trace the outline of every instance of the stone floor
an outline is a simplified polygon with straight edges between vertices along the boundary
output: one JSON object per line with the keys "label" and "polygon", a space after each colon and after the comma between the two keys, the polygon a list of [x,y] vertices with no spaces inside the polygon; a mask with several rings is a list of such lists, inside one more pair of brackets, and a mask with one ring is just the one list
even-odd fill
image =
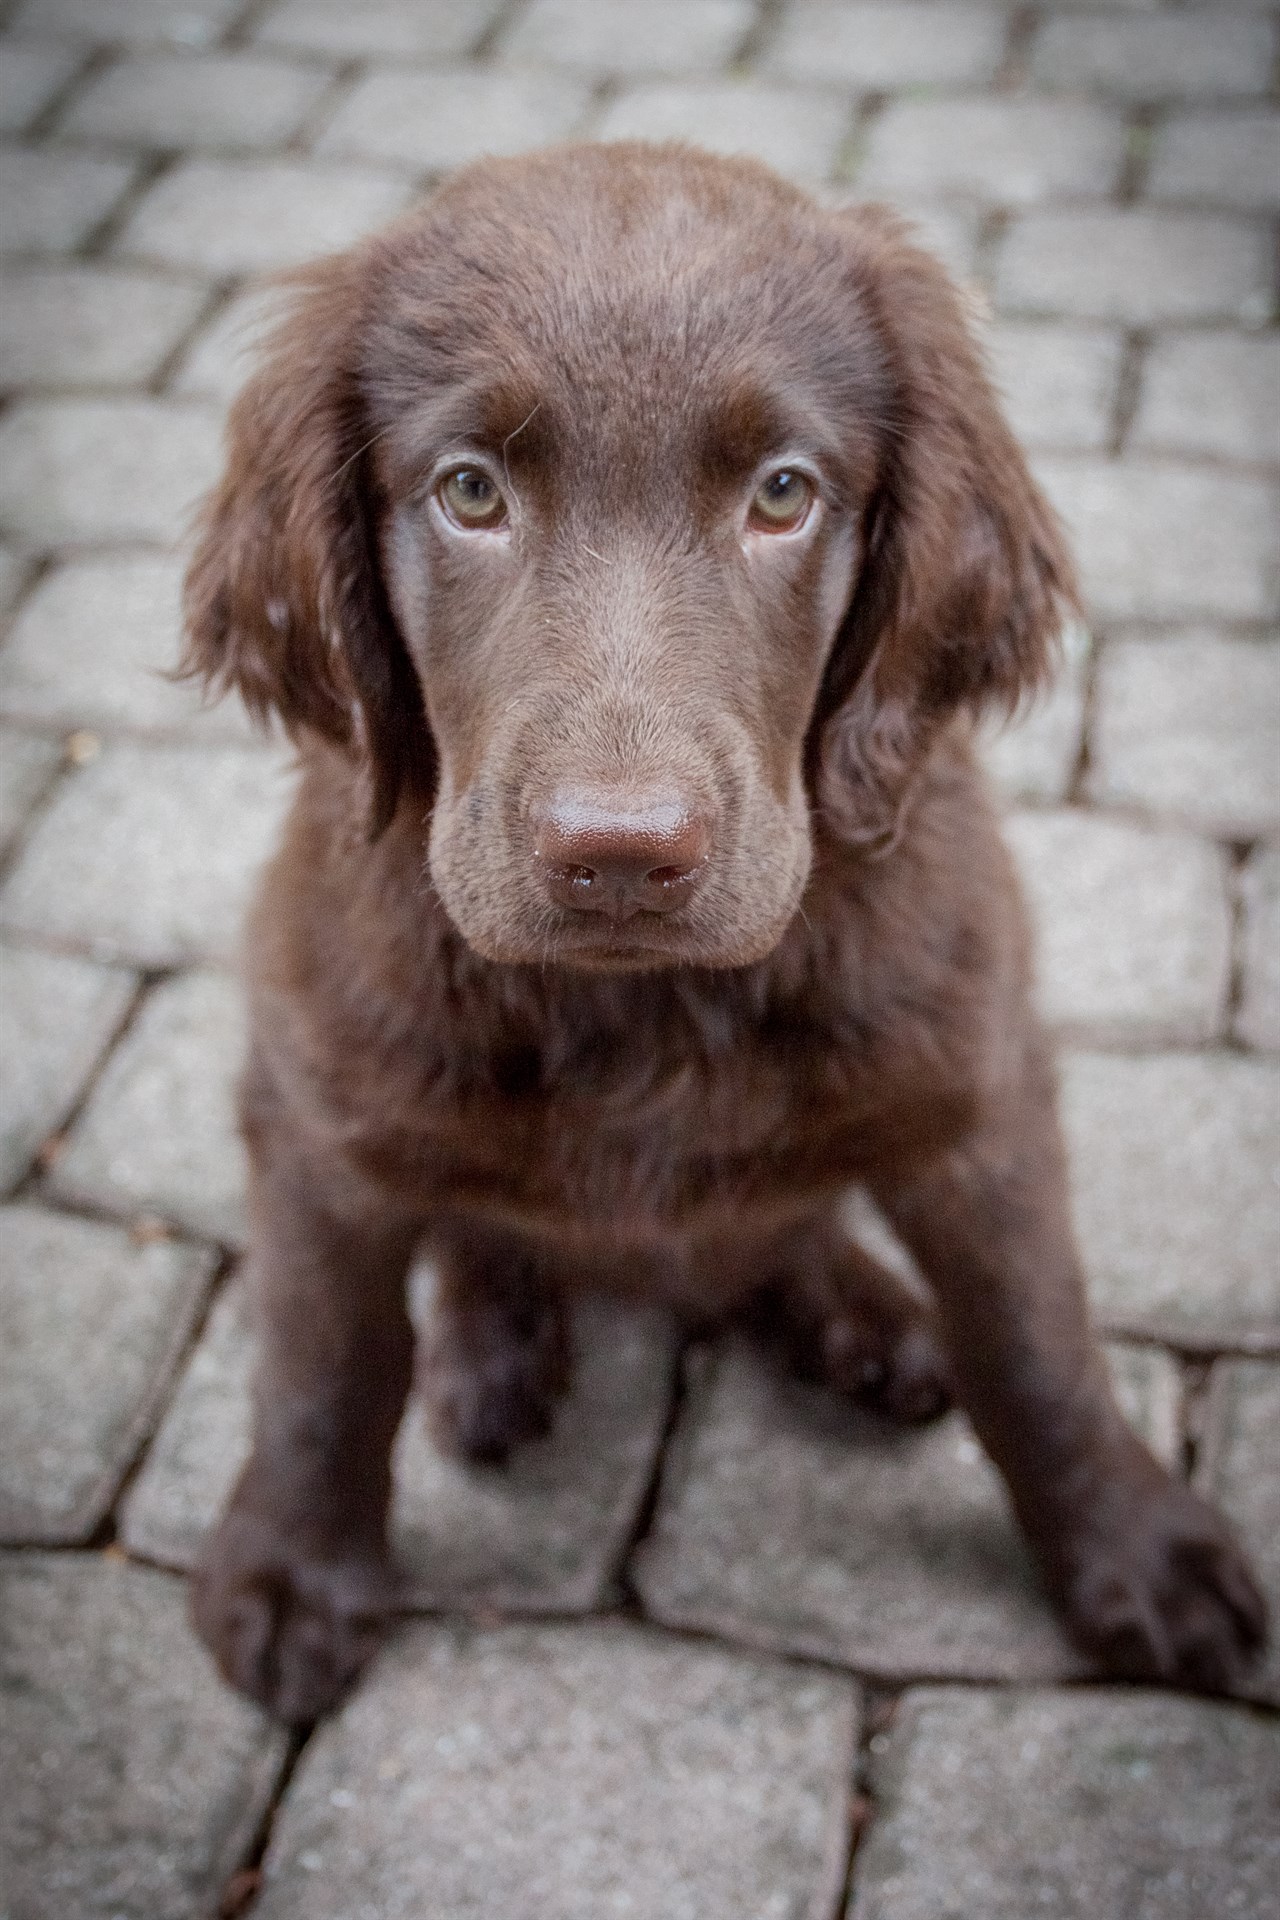
{"label": "stone floor", "polygon": [[288,798],[288,767],[228,706],[205,712],[153,669],[173,660],[183,524],[217,465],[220,417],[270,302],[261,275],[362,233],[472,154],[578,135],[677,135],[754,152],[823,191],[892,197],[985,303],[987,344],[1016,425],[1078,542],[1090,607],[1055,694],[989,751],[1040,926],[1044,1009],[1060,1036],[1081,1239],[1121,1392],[1155,1447],[1225,1502],[1280,1600],[1280,576],[1275,545],[1280,385],[1269,218],[1280,195],[1274,17],[1248,0],[1055,6],[972,0],[18,0],[2,9],[0,528],[0,926],[3,930],[0,1347],[0,1915],[5,1920],[409,1920],[1209,1920],[1264,1920],[1280,1887],[1280,1653],[1237,1700],[1212,1702],[1092,1684],[1036,1592],[993,1475],[958,1415],[921,1435],[888,1434],[777,1378],[736,1343],[685,1351],[662,1319],[584,1312],[580,1380],[554,1436],[506,1474],[464,1473],[433,1456],[415,1421],[401,1437],[396,1522],[415,1610],[345,1709],[298,1748],[219,1684],[184,1622],[182,1577],[243,1447],[247,1351],[234,1268],[243,1233],[242,1173],[228,1102],[241,1028],[232,964],[244,896]]}

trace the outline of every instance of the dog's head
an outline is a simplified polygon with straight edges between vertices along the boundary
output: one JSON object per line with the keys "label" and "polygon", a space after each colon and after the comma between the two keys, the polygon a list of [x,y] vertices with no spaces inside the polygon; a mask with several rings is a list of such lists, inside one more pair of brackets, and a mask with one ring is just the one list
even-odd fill
{"label": "dog's head", "polygon": [[826,212],[761,168],[678,148],[578,147],[465,170],[411,219],[316,270],[232,415],[229,470],[208,506],[188,584],[189,659],[195,672],[239,688],[252,708],[341,744],[368,765],[375,830],[403,806],[428,815],[430,876],[459,931],[487,958],[608,968],[744,964],[768,954],[800,905],[810,870],[815,814],[829,835],[872,842],[889,832],[935,731],[960,708],[1012,702],[1042,678],[1071,576],[1058,531],[999,413],[949,279],[883,209]]}

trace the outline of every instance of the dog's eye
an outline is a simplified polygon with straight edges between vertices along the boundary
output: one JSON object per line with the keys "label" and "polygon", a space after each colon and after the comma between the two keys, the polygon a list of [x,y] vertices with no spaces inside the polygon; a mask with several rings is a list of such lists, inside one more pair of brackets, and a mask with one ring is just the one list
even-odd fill
{"label": "dog's eye", "polygon": [[491,527],[499,523],[505,515],[505,503],[499,490],[483,471],[473,468],[460,468],[446,476],[439,486],[439,496],[450,518],[463,527]]}
{"label": "dog's eye", "polygon": [[805,518],[814,496],[814,486],[802,472],[783,467],[769,475],[757,490],[752,501],[749,523],[758,529],[775,532],[792,530]]}

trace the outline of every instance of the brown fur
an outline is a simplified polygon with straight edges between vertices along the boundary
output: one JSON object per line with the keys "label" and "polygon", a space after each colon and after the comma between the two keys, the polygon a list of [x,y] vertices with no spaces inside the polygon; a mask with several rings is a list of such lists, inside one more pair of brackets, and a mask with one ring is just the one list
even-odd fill
{"label": "brown fur", "polygon": [[[295,1721],[326,1707],[366,1657],[389,1599],[385,1533],[389,1449],[412,1373],[404,1272],[424,1240],[440,1266],[442,1316],[419,1370],[443,1441],[485,1459],[545,1427],[568,1365],[560,1302],[580,1285],[632,1286],[707,1321],[752,1304],[810,1370],[907,1418],[936,1412],[952,1384],[998,1466],[1072,1631],[1118,1673],[1220,1687],[1262,1635],[1261,1601],[1221,1520],[1160,1467],[1120,1419],[1086,1314],[1045,1047],[1030,1006],[1027,936],[1013,878],[967,739],[980,708],[1011,705],[1043,679],[1073,577],[1059,532],[1002,420],[948,279],[883,209],[828,213],[760,168],[675,149],[619,145],[474,166],[401,225],[316,269],[232,419],[228,473],[208,506],[187,589],[191,668],[284,719],[300,748],[302,788],[250,928],[253,1045],[244,1101],[263,1339],[253,1454],[197,1576],[195,1615],[229,1679]],[[711,848],[677,910],[612,919],[548,897],[537,826],[559,794],[583,791],[635,809],[672,795]],[[937,1323],[839,1231],[841,1193],[865,1182],[914,1252],[937,1298]],[[501,531],[458,531],[434,491],[450,463],[486,466],[509,506]],[[745,507],[762,473],[797,462],[817,497],[798,532],[760,531]]]}

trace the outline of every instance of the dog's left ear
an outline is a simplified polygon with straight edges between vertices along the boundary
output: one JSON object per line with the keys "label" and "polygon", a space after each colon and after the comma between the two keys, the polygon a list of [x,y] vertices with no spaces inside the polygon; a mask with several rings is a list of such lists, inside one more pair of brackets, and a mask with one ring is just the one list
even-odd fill
{"label": "dog's left ear", "polygon": [[939,726],[959,709],[1012,708],[1051,674],[1063,614],[1078,605],[1075,573],[1056,517],[1031,477],[991,387],[959,293],[940,264],[912,242],[905,225],[886,209],[869,207],[847,216],[861,299],[882,342],[891,393],[880,476],[863,525],[863,566],[825,681],[815,734],[817,795],[823,816],[843,838],[873,840],[892,830],[914,767]]}

